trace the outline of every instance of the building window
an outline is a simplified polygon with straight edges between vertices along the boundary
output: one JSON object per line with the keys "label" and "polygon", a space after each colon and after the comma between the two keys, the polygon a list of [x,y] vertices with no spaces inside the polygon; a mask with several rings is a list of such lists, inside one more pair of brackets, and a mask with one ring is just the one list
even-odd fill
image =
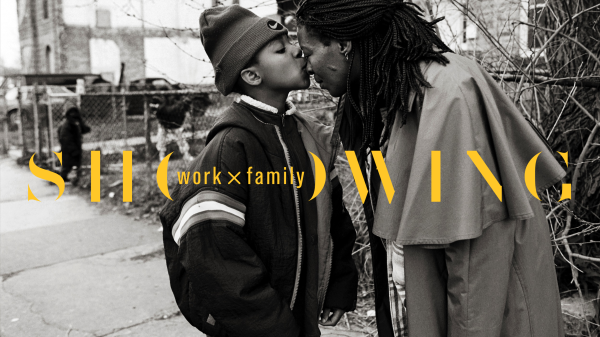
{"label": "building window", "polygon": [[96,27],[101,28],[110,28],[111,26],[111,15],[110,10],[104,9],[98,9],[96,12]]}
{"label": "building window", "polygon": [[48,19],[49,17],[48,0],[43,0],[43,15],[44,19]]}
{"label": "building window", "polygon": [[[533,4],[530,5],[528,15],[529,22],[533,24],[537,24],[543,26],[545,21],[548,10],[546,8],[546,0],[535,0]],[[541,47],[540,35],[536,36],[536,28],[528,26],[528,47],[532,49],[539,48]],[[537,32],[541,32],[538,29]]]}
{"label": "building window", "polygon": [[46,46],[45,55],[46,71],[47,73],[51,73],[53,72],[52,57],[52,53],[51,48],[50,46]]}

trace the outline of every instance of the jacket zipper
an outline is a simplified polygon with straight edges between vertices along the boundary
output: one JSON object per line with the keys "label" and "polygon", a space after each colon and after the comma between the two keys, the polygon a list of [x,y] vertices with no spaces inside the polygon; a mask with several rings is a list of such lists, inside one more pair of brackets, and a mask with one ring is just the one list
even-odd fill
{"label": "jacket zipper", "polygon": [[[290,305],[290,309],[294,310],[293,309],[297,295],[299,286],[301,270],[302,252],[302,237],[300,216],[299,203],[299,199],[296,182],[296,179],[292,175],[293,188],[293,192],[295,203],[297,225],[298,235],[298,251],[297,268],[294,287],[291,301]],[[285,154],[287,166],[291,173],[291,161],[288,150],[287,146],[284,141],[280,128],[276,125],[269,123],[264,122],[257,118],[251,111],[251,115],[259,122],[265,125],[270,125],[274,126],[279,139]],[[284,121],[285,115],[282,115],[282,125],[285,125]]]}
{"label": "jacket zipper", "polygon": [[[293,293],[290,305],[290,309],[293,309],[297,295],[300,279],[302,259],[302,235],[300,218],[299,201],[298,193],[296,185],[296,180],[292,175],[293,187],[293,191],[295,203],[298,234],[298,254],[296,275]],[[278,126],[274,125],[281,144],[283,148],[285,155],[288,168],[291,173],[291,161],[288,149],[285,143],[280,129]],[[283,122],[284,116],[282,116],[282,124]]]}

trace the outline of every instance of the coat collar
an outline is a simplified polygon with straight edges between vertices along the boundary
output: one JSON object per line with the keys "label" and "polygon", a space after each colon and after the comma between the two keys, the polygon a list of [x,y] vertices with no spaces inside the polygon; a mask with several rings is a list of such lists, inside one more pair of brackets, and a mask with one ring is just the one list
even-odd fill
{"label": "coat collar", "polygon": [[[254,107],[263,111],[270,112],[275,114],[279,114],[277,108],[262,102],[254,99],[251,97],[243,94],[240,98],[242,101]],[[284,113],[287,115],[294,115],[297,110],[294,104],[290,100],[286,101],[287,111]]]}

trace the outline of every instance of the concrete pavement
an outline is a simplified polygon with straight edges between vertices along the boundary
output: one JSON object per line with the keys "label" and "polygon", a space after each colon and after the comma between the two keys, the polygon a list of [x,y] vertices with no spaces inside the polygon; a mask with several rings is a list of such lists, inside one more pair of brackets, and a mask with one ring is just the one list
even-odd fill
{"label": "concrete pavement", "polygon": [[[0,273],[2,277],[0,292],[0,335],[8,337],[91,336],[203,336],[180,315],[169,287],[158,224],[135,221],[131,217],[104,211],[84,198],[71,193],[73,187],[68,187],[64,195],[57,201],[58,188],[33,176],[26,167],[18,167],[13,159],[3,157],[0,161]],[[326,329],[323,336],[358,337],[364,334],[342,330]],[[27,200],[27,184],[41,202]]]}
{"label": "concrete pavement", "polygon": [[[0,295],[0,331],[2,336],[114,336],[127,334],[133,336],[202,336],[179,315],[169,288],[158,225],[140,222],[123,215],[105,212],[80,196],[71,194],[73,187],[69,187],[58,201],[58,188],[33,176],[26,167],[18,167],[13,159],[3,158],[0,162],[0,271],[3,277]],[[27,200],[27,184],[41,202]]]}

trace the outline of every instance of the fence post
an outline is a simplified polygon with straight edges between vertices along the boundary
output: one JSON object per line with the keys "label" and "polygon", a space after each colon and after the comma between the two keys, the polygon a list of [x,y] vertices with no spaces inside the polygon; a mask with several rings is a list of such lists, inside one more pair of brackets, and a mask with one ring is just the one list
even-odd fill
{"label": "fence post", "polygon": [[[50,136],[51,138],[50,129],[50,120],[49,118],[50,114],[48,110],[50,109],[50,94],[46,83],[44,83],[43,90],[42,104],[46,105],[46,118],[48,118],[44,126],[44,122],[40,127],[40,142],[43,143],[40,147],[40,153],[45,144],[48,148],[48,156],[46,159],[46,163],[53,160],[51,144]],[[51,167],[53,168],[53,163],[51,163]]]}
{"label": "fence post", "polygon": [[191,139],[192,141],[195,140],[195,118],[196,114],[194,108],[194,99],[192,99],[190,105],[190,107],[188,115],[185,120],[188,122],[191,127],[191,133],[192,131]]}
{"label": "fence post", "polygon": [[116,102],[115,85],[113,84],[111,84],[111,100],[112,114],[112,118],[115,119],[117,118],[117,106]]}
{"label": "fence post", "polygon": [[38,98],[38,83],[34,82],[33,102],[33,106],[34,132],[34,152],[38,152],[38,159],[41,155],[41,149],[39,121],[38,108],[39,99]]}
{"label": "fence post", "polygon": [[47,105],[48,121],[48,134],[49,153],[48,151],[49,158],[51,165],[52,170],[56,172],[56,163],[52,154],[52,153],[54,149],[54,142],[53,131],[54,133],[53,124],[53,119],[52,102],[51,97],[48,93]]}
{"label": "fence post", "polygon": [[8,108],[8,104],[5,98],[5,93],[3,89],[1,92],[2,96],[2,100],[4,103],[4,107],[5,115],[2,122],[3,124],[3,149],[2,153],[7,154],[9,150],[9,140],[8,136],[9,128],[8,124],[9,122]]}
{"label": "fence post", "polygon": [[7,154],[9,150],[8,131],[9,133],[8,120],[8,112],[4,119],[3,120],[3,147],[2,154]]}
{"label": "fence post", "polygon": [[22,98],[21,87],[19,84],[18,91],[17,99],[18,103],[18,112],[19,122],[18,127],[19,141],[22,146],[22,156],[24,159],[27,155],[27,145],[25,142],[26,137],[25,136],[24,122],[22,104]]}
{"label": "fence post", "polygon": [[124,146],[126,150],[128,148],[127,139],[127,113],[126,98],[124,90],[122,90],[122,108],[123,124],[123,128]]}
{"label": "fence post", "polygon": [[145,157],[148,170],[150,173],[152,169],[151,162],[151,158],[150,151],[152,143],[151,142],[151,131],[150,118],[147,99],[147,95],[143,94],[144,116],[144,120],[145,142]]}

